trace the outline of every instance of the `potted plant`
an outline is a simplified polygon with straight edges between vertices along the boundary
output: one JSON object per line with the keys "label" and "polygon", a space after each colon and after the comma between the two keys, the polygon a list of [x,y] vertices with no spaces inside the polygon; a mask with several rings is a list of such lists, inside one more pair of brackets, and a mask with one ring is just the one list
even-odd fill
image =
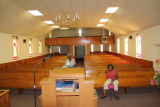
{"label": "potted plant", "polygon": [[156,60],[156,66],[158,70],[158,72],[157,70],[154,76],[153,84],[158,86],[159,88],[160,86],[160,60]]}

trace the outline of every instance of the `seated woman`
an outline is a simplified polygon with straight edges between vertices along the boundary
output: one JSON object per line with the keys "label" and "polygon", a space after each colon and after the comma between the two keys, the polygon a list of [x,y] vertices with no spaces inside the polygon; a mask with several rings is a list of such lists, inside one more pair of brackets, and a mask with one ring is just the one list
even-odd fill
{"label": "seated woman", "polygon": [[114,70],[114,66],[112,64],[108,64],[108,70],[106,72],[106,82],[104,84],[104,94],[103,92],[104,95],[100,98],[105,98],[106,96],[106,90],[110,89],[108,88],[109,84],[113,84],[115,93],[115,97],[118,101],[119,100],[118,93],[118,83],[119,85],[118,78],[118,73]]}
{"label": "seated woman", "polygon": [[68,53],[67,58],[65,61],[64,67],[69,68],[77,66],[76,65],[75,59],[73,59],[71,54],[69,54]]}

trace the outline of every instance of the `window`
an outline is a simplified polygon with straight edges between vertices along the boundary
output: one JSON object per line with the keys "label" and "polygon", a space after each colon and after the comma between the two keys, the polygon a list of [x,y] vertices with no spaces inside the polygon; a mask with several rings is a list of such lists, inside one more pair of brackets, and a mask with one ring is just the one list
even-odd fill
{"label": "window", "polygon": [[118,37],[117,42],[117,53],[120,53],[120,39]]}
{"label": "window", "polygon": [[59,45],[58,50],[60,54],[61,52],[61,47]]}
{"label": "window", "polygon": [[40,40],[39,43],[39,55],[42,55],[42,44]]}
{"label": "window", "polygon": [[52,33],[50,31],[49,36],[49,38],[52,38]]}
{"label": "window", "polygon": [[13,35],[12,40],[13,52],[13,60],[18,60],[18,37],[14,37]]}
{"label": "window", "polygon": [[49,53],[51,54],[53,49],[52,46],[47,47],[49,48]]}
{"label": "window", "polygon": [[100,51],[103,52],[103,44],[101,44],[100,47]]}
{"label": "window", "polygon": [[141,34],[137,34],[136,43],[136,56],[137,58],[141,58]]}
{"label": "window", "polygon": [[109,36],[111,36],[111,31],[109,31]]}
{"label": "window", "polygon": [[126,36],[125,41],[125,55],[128,55],[128,38]]}
{"label": "window", "polygon": [[32,41],[33,40],[29,39],[29,57],[32,57]]}
{"label": "window", "polygon": [[109,52],[111,52],[111,43],[109,46]]}
{"label": "window", "polygon": [[91,44],[91,52],[94,52],[94,46],[95,45]]}

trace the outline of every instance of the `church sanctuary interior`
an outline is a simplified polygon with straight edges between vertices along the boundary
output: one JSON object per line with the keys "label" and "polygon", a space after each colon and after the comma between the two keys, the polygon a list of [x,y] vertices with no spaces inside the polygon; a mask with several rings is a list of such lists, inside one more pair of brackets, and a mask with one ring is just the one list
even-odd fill
{"label": "church sanctuary interior", "polygon": [[0,107],[160,107],[160,5],[160,0],[0,0],[0,83]]}

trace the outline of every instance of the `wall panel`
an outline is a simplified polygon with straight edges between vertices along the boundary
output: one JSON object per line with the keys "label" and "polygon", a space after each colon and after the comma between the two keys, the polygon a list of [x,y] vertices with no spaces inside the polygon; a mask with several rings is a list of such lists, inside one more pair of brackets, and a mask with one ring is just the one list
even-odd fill
{"label": "wall panel", "polygon": [[[63,45],[80,45],[95,44],[101,44],[102,42],[102,37],[72,37],[70,38],[46,38],[45,43],[46,46],[55,46],[58,45],[56,46]],[[106,44],[110,44],[114,43],[114,37],[112,36],[108,36],[107,40],[108,40]]]}

